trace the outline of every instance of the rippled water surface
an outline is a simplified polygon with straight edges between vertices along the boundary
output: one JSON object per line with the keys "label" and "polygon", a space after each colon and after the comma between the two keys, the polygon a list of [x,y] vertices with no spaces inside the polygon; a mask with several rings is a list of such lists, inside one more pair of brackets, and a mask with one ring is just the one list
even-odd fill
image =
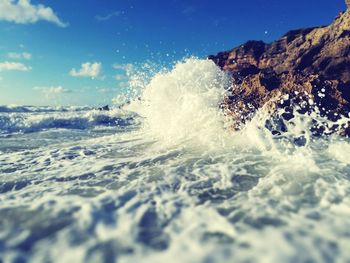
{"label": "rippled water surface", "polygon": [[304,146],[296,146],[292,136],[274,137],[260,125],[253,123],[240,132],[234,133],[226,127],[217,105],[224,89],[225,77],[214,65],[207,61],[191,60],[177,66],[172,72],[158,74],[145,89],[142,105],[131,104],[126,111],[118,109],[102,112],[87,108],[18,108],[2,107],[0,116],[0,259],[4,262],[246,262],[349,262],[350,254],[350,145],[347,139],[335,137],[308,139]]}

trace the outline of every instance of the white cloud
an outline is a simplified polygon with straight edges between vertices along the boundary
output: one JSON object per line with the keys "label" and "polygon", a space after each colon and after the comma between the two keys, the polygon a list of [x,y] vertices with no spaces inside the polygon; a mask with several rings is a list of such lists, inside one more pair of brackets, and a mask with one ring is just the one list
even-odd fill
{"label": "white cloud", "polygon": [[21,59],[30,60],[32,57],[33,56],[29,53],[25,52],[21,53],[11,52],[7,54],[8,58],[13,59]]}
{"label": "white cloud", "polygon": [[34,86],[33,90],[42,92],[48,95],[51,94],[55,95],[66,93],[70,93],[71,91],[62,87],[63,86],[58,86],[42,87],[37,87],[39,86],[35,87]]}
{"label": "white cloud", "polygon": [[31,23],[32,24],[37,22],[41,20],[47,21],[55,24],[61,27],[66,27],[69,25],[61,21],[50,7],[47,7],[41,4],[35,5],[31,4],[31,0],[0,0],[0,20],[17,23],[18,24],[27,24]]}
{"label": "white cloud", "polygon": [[97,15],[95,16],[96,20],[103,22],[101,21],[107,21],[113,18],[114,17],[118,17],[124,13],[120,11],[116,11],[111,13],[110,13],[106,15]]}
{"label": "white cloud", "polygon": [[126,76],[122,74],[118,74],[114,76],[115,79],[119,81],[123,80],[127,77]]}
{"label": "white cloud", "polygon": [[117,70],[118,70],[118,75],[117,73],[114,77],[117,81],[121,81],[126,79],[133,75],[133,74],[135,70],[133,65],[131,64],[114,64],[112,67]]}
{"label": "white cloud", "polygon": [[119,90],[116,88],[97,88],[97,91],[100,93],[106,94],[109,93],[115,93]]}
{"label": "white cloud", "polygon": [[133,70],[133,65],[131,64],[115,64],[114,63],[113,68],[119,70],[123,70],[127,72],[129,72]]}
{"label": "white cloud", "polygon": [[81,64],[81,68],[78,70],[77,70],[74,68],[71,70],[69,74],[74,77],[91,77],[92,79],[96,78],[100,75],[102,67],[102,64],[98,62],[90,63],[91,62],[88,62]]}
{"label": "white cloud", "polygon": [[196,8],[193,6],[188,5],[187,7],[186,5],[182,11],[183,14],[186,15],[190,15],[195,12],[196,12]]}
{"label": "white cloud", "polygon": [[6,61],[0,63],[0,71],[27,71],[31,70],[31,67],[29,67],[21,63],[14,62],[10,62]]}

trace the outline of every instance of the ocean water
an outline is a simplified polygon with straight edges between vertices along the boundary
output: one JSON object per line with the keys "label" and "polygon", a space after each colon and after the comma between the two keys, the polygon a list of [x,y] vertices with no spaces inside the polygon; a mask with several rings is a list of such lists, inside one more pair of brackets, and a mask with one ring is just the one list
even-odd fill
{"label": "ocean water", "polygon": [[[229,77],[208,60],[189,59],[178,63],[171,71],[158,73],[138,92],[140,96],[123,107],[101,112],[88,107],[0,107],[0,262],[204,262],[350,262],[350,143],[348,139],[335,136],[312,138],[307,132],[308,117],[298,116],[284,136],[272,136],[262,123],[260,113],[241,131],[232,131],[229,120],[221,111],[219,106],[229,84]],[[302,133],[304,143],[297,143]]]}

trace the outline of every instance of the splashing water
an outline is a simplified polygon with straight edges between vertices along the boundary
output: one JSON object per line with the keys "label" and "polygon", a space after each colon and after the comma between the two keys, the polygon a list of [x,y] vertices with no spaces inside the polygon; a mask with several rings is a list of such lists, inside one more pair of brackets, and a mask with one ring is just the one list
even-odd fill
{"label": "splashing water", "polygon": [[[85,109],[22,111],[6,108],[0,115],[0,261],[7,262],[249,262],[345,262],[349,259],[350,163],[348,156],[350,145],[348,139],[335,136],[313,138],[306,133],[309,120],[304,116],[297,116],[292,127],[282,136],[273,136],[265,126],[264,112],[259,112],[241,132],[233,132],[219,106],[229,83],[228,77],[210,61],[191,58],[176,65],[172,71],[158,73],[142,90],[140,99],[136,99],[122,110],[116,110],[106,113]],[[306,139],[306,143],[295,143],[301,133]]]}
{"label": "splashing water", "polygon": [[177,64],[172,71],[157,74],[145,88],[141,96],[142,100],[136,101],[127,108],[136,111],[139,115],[145,118],[145,129],[158,138],[171,143],[194,140],[199,143],[216,147],[224,132],[225,118],[219,107],[225,94],[225,89],[229,84],[229,77],[223,72],[212,62],[208,60],[200,60],[192,58],[182,63]]}

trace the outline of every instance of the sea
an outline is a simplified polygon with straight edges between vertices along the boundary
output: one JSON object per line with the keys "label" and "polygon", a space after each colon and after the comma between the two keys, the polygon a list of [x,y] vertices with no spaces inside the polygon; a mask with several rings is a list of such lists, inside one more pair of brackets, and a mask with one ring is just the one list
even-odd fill
{"label": "sea", "polygon": [[[336,135],[316,137],[310,135],[307,128],[310,121],[307,116],[296,116],[286,133],[277,136],[270,133],[262,119],[264,112],[259,112],[241,131],[235,131],[220,106],[230,84],[230,78],[211,61],[191,58],[178,62],[171,70],[163,70],[155,74],[127,102],[104,111],[89,107],[68,107],[0,106],[0,263],[46,262],[107,262],[149,263],[284,262],[350,262],[350,140]],[[303,135],[303,144],[296,139]]]}

